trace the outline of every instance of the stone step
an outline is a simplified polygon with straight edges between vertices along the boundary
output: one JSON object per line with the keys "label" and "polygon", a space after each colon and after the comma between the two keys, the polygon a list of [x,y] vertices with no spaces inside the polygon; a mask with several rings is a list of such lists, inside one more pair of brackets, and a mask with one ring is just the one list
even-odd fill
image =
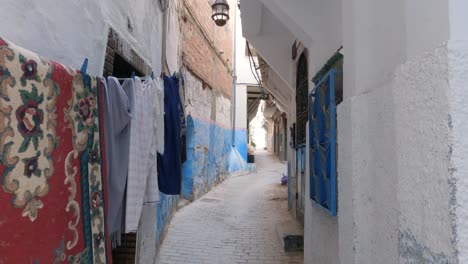
{"label": "stone step", "polygon": [[289,221],[280,223],[276,225],[276,230],[282,246],[285,252],[290,252],[303,251],[304,245],[303,233],[304,234],[303,228],[298,222],[294,220]]}

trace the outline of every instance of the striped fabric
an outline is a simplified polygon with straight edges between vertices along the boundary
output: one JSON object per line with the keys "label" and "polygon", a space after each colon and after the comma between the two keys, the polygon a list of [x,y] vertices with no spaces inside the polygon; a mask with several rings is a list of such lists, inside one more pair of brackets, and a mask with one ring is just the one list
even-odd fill
{"label": "striped fabric", "polygon": [[132,121],[131,130],[129,161],[129,169],[127,181],[127,189],[125,217],[125,233],[134,232],[138,229],[143,203],[146,195],[148,200],[157,201],[158,191],[157,185],[156,154],[154,150],[155,146],[154,124],[155,118],[153,108],[153,103],[155,94],[154,82],[150,81],[143,83],[140,79],[136,77],[135,82],[135,116]]}

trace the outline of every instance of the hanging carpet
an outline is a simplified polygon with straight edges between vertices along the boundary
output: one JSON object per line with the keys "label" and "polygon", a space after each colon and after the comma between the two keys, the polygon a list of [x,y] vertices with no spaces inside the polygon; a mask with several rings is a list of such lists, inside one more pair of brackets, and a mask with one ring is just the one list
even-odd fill
{"label": "hanging carpet", "polygon": [[80,73],[55,62],[47,60],[0,38],[0,173],[1,177],[0,200],[0,263],[29,263],[33,264],[68,263],[111,263],[108,239],[106,227],[106,208],[105,201],[106,193],[105,160],[101,102],[102,86],[101,79]]}

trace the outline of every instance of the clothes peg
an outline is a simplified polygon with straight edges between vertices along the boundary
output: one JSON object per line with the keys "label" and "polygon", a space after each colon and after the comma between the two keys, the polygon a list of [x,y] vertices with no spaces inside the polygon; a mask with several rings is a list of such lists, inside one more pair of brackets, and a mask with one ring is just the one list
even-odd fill
{"label": "clothes peg", "polygon": [[151,75],[151,77],[154,81],[154,72],[152,70]]}
{"label": "clothes peg", "polygon": [[135,78],[135,72],[132,72],[131,77],[134,81]]}
{"label": "clothes peg", "polygon": [[82,75],[83,85],[86,81],[86,74],[88,62],[88,58],[85,58],[81,68],[80,70]]}
{"label": "clothes peg", "polygon": [[85,58],[80,71],[81,71],[82,76],[83,78],[83,82],[86,74],[86,73],[88,62],[88,58]]}

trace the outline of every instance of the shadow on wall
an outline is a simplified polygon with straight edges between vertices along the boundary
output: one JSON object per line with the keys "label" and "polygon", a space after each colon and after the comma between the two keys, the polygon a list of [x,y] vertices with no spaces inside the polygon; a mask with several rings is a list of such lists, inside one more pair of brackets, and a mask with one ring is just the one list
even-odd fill
{"label": "shadow on wall", "polygon": [[196,199],[211,189],[226,178],[230,174],[249,170],[247,163],[247,131],[244,129],[239,129],[235,131],[235,147],[232,146],[232,132],[231,128],[225,128],[215,123],[200,120],[189,115],[187,118],[187,159],[182,168],[182,198],[189,200]]}

